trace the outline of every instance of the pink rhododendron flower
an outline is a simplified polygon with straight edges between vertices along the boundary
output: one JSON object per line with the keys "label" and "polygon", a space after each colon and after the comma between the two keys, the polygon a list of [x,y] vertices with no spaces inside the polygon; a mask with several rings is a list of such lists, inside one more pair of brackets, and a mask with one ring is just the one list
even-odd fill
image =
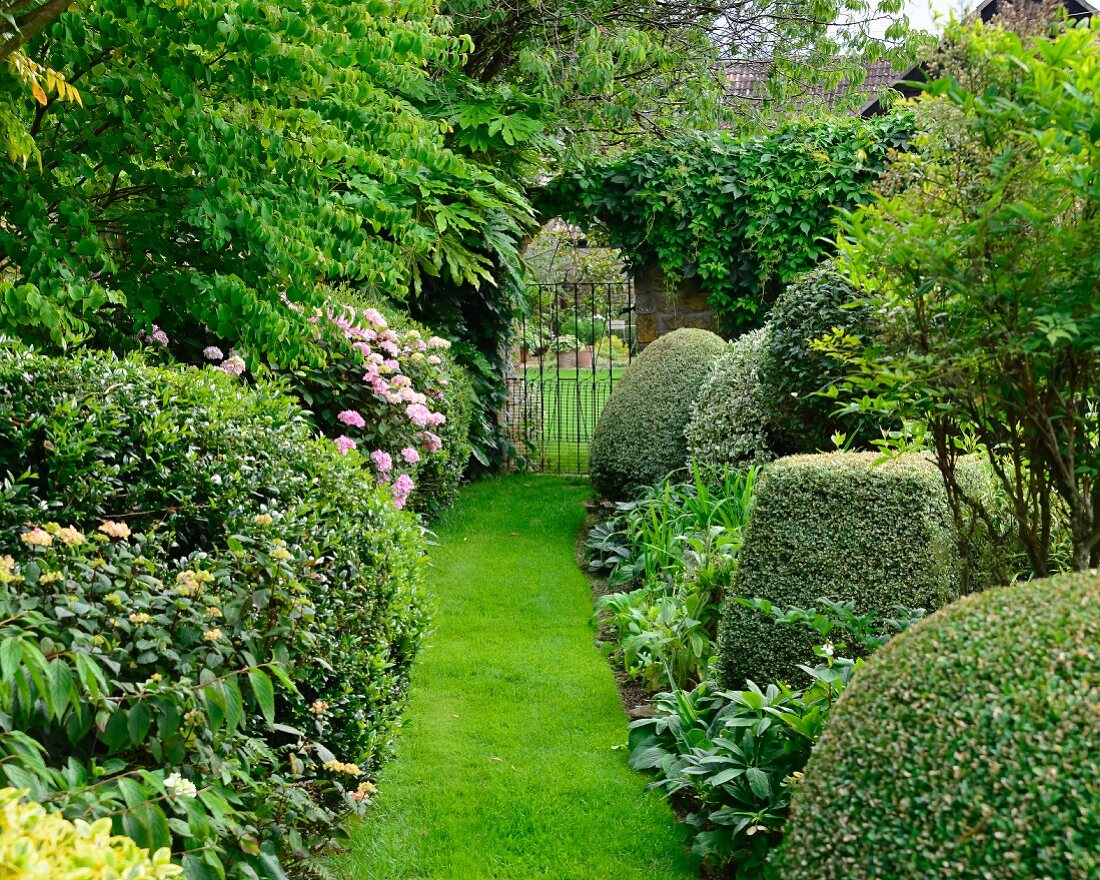
{"label": "pink rhododendron flower", "polygon": [[224,357],[222,350],[216,346],[211,345],[204,348],[203,353],[204,357],[209,360],[222,360]]}
{"label": "pink rhododendron flower", "polygon": [[412,381],[408,376],[399,374],[391,379],[391,385],[394,387],[412,387]]}
{"label": "pink rhododendron flower", "polygon": [[352,410],[346,410],[339,413],[337,417],[340,422],[346,425],[361,428],[365,427],[365,420],[361,414]]}
{"label": "pink rhododendron flower", "polygon": [[381,377],[376,377],[371,382],[372,387],[375,392],[380,395],[385,396],[389,390],[389,386],[385,379]]}
{"label": "pink rhododendron flower", "polygon": [[417,450],[410,446],[411,447],[406,447],[401,450],[401,454],[405,461],[411,464],[414,464],[420,461],[420,456]]}
{"label": "pink rhododendron flower", "polygon": [[402,474],[395,480],[392,489],[395,505],[399,510],[405,506],[408,496],[415,486],[413,480],[406,474]]}
{"label": "pink rhododendron flower", "polygon": [[451,346],[451,342],[438,336],[431,336],[427,342],[427,346],[430,348],[434,348],[449,349]]}
{"label": "pink rhododendron flower", "polygon": [[379,328],[384,329],[388,327],[388,324],[384,316],[376,309],[372,308],[367,308],[363,314],[366,319],[375,326]]}
{"label": "pink rhododendron flower", "polygon": [[336,447],[341,454],[345,454],[357,447],[356,441],[344,435],[340,435],[334,442]]}
{"label": "pink rhododendron flower", "polygon": [[392,457],[387,452],[380,450],[375,450],[369,455],[380,474],[384,476],[388,475],[392,469]]}
{"label": "pink rhododendron flower", "polygon": [[432,413],[423,404],[413,403],[406,406],[406,414],[410,421],[416,426],[420,428],[428,427],[432,422]]}
{"label": "pink rhododendron flower", "polygon": [[389,341],[382,340],[377,342],[378,347],[393,358],[397,358],[400,354],[400,350],[397,345]]}
{"label": "pink rhododendron flower", "polygon": [[430,413],[429,423],[433,426],[440,426],[446,422],[446,418],[444,414],[439,412]]}
{"label": "pink rhododendron flower", "polygon": [[382,367],[393,372],[400,370],[400,365],[398,361],[391,359],[387,359],[382,361]]}
{"label": "pink rhododendron flower", "polygon": [[423,444],[425,448],[429,453],[437,451],[442,448],[442,440],[435,434],[429,431],[418,433],[418,437]]}
{"label": "pink rhododendron flower", "polygon": [[153,328],[153,332],[150,337],[150,339],[165,348],[169,344],[169,340],[165,332],[156,325],[154,323]]}

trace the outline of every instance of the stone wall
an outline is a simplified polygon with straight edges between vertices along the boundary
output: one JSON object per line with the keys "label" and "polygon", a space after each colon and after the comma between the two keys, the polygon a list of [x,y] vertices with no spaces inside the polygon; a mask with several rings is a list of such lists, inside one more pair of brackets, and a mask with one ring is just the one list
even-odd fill
{"label": "stone wall", "polygon": [[649,262],[638,270],[634,278],[636,329],[636,337],[639,350],[659,337],[681,327],[699,328],[718,332],[718,323],[697,278],[689,279],[673,284],[654,262]]}

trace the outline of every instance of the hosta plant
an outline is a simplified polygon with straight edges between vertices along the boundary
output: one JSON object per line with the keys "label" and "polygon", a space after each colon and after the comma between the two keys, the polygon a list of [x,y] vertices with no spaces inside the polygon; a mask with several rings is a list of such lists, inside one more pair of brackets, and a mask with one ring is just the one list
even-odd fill
{"label": "hosta plant", "polygon": [[706,681],[691,691],[676,690],[654,697],[655,716],[632,722],[630,737],[630,765],[635,769],[654,772],[656,779],[650,786],[687,799],[691,807],[685,821],[694,829],[693,849],[710,867],[732,866],[739,880],[767,878],[767,857],[781,839],[791,797],[791,781],[800,774],[832,708],[862,662],[831,657],[832,647],[818,648],[822,662],[814,668],[805,667],[813,681],[806,690],[794,690],[782,684],[770,684],[762,688],[750,682],[744,691],[722,691]]}

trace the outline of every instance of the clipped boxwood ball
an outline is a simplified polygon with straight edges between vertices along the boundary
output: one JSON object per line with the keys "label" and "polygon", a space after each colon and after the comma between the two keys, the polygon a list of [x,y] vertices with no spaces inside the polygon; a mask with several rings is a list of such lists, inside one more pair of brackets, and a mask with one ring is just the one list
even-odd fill
{"label": "clipped boxwood ball", "polygon": [[959,594],[963,570],[958,538],[939,470],[930,458],[909,454],[882,463],[877,453],[837,453],[791,456],[768,464],[757,487],[752,516],[745,531],[738,569],[720,620],[718,651],[721,679],[727,687],[741,687],[746,678],[762,685],[775,680],[798,682],[805,677],[798,664],[813,664],[813,647],[821,638],[811,627],[779,624],[759,612],[737,603],[734,597],[767,599],[779,607],[811,607],[821,598],[852,603],[860,613],[900,605],[933,610],[953,601]]}
{"label": "clipped boxwood ball", "polygon": [[712,332],[696,329],[680,329],[659,338],[648,346],[626,370],[606,404],[594,433],[590,453],[590,467],[593,484],[600,494],[613,499],[627,498],[640,488],[656,483],[673,471],[684,467],[687,451],[685,432],[690,418],[692,405],[712,364],[726,348],[726,343]]}
{"label": "clipped boxwood ball", "polygon": [[1100,877],[1100,776],[1096,758],[1100,735],[1100,577],[1095,571],[995,589],[957,602],[901,634],[874,655],[838,703],[797,787],[780,859],[782,880],[1089,880]]}
{"label": "clipped boxwood ball", "polygon": [[835,414],[837,400],[818,394],[836,384],[848,371],[847,365],[832,356],[814,349],[810,343],[838,330],[865,340],[869,337],[873,326],[869,307],[859,303],[860,295],[829,261],[788,285],[769,311],[769,339],[759,371],[759,380],[771,405],[769,425],[771,448],[781,453],[811,452],[830,448],[833,432],[842,431],[865,446],[868,439],[879,436],[874,420],[866,416],[838,418]]}

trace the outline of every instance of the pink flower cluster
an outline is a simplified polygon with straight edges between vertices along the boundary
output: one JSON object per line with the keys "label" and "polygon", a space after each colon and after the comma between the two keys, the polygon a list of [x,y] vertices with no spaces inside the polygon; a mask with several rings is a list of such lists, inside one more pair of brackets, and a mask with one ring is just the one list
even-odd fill
{"label": "pink flower cluster", "polygon": [[443,446],[442,439],[430,430],[446,423],[445,415],[432,408],[443,395],[435,388],[429,394],[417,389],[413,376],[432,375],[436,384],[445,386],[446,378],[439,373],[444,359],[429,350],[448,350],[450,342],[436,335],[425,340],[417,330],[396,331],[379,310],[346,307],[317,313],[317,334],[335,331],[362,360],[364,370],[361,379],[366,388],[392,415],[380,415],[362,405],[342,410],[335,419],[348,430],[333,442],[342,454],[357,448],[356,437],[374,446],[380,436],[388,448],[373,448],[368,456],[379,482],[389,486],[396,507],[403,508],[415,486],[414,473],[425,456],[439,452]]}
{"label": "pink flower cluster", "polygon": [[405,506],[408,497],[414,487],[414,483],[411,477],[406,474],[401,474],[395,481],[392,488],[395,506],[400,509]]}

